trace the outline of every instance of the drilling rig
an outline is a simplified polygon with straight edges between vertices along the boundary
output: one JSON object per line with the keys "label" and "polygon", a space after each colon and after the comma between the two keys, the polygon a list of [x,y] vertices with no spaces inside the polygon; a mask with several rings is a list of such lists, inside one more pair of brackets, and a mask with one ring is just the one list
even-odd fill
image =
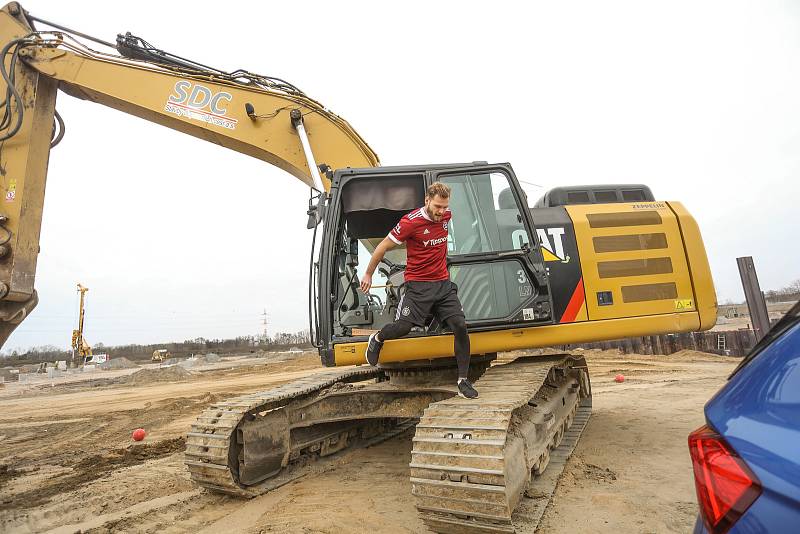
{"label": "drilling rig", "polygon": [[89,289],[78,282],[77,289],[79,293],[79,303],[78,326],[72,333],[72,339],[71,343],[72,351],[72,367],[83,366],[87,360],[92,359],[92,349],[84,337],[85,299],[85,294]]}

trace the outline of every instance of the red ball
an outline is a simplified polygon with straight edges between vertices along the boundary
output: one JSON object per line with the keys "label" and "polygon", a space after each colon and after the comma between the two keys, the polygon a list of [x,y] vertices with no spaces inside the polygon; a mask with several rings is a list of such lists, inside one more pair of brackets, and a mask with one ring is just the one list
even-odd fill
{"label": "red ball", "polygon": [[133,431],[132,437],[134,441],[139,441],[143,440],[146,434],[145,430],[141,428],[139,428]]}
{"label": "red ball", "polygon": [[620,374],[617,374],[614,379],[616,381],[614,382],[620,383],[624,382],[625,378],[624,375]]}

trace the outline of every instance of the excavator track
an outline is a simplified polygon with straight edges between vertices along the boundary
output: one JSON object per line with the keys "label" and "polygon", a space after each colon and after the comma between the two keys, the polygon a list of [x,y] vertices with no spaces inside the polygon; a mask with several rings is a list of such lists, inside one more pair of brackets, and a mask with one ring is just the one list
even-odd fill
{"label": "excavator track", "polygon": [[507,364],[493,366],[475,383],[481,397],[473,400],[456,397],[431,404],[425,411],[416,429],[410,466],[412,490],[420,517],[432,531],[444,533],[510,533],[534,530],[556,486],[558,478],[588,419],[591,409],[591,392],[585,360],[562,355],[556,358],[524,357]]}
{"label": "excavator track", "polygon": [[210,406],[199,417],[187,436],[185,461],[194,482],[214,492],[243,497],[255,497],[314,470],[314,460],[350,448],[374,444],[411,429],[417,419],[410,467],[412,490],[421,519],[435,532],[484,533],[532,531],[549,501],[560,474],[590,414],[591,394],[585,360],[566,355],[524,357],[488,368],[476,384],[482,396],[472,400],[457,397],[453,382],[440,383],[429,374],[411,381],[376,368],[328,369],[264,392],[249,394]]}
{"label": "excavator track", "polygon": [[[262,483],[246,485],[240,483],[237,470],[241,457],[240,444],[241,440],[237,432],[241,422],[258,413],[277,409],[292,401],[319,392],[336,384],[368,380],[380,376],[380,371],[373,368],[350,368],[322,372],[293,381],[268,391],[247,394],[227,401],[213,404],[200,415],[187,435],[185,461],[192,479],[199,485],[212,491],[242,497],[253,497],[275,488],[295,478],[291,473],[268,474]],[[325,447],[319,443],[317,448]]]}

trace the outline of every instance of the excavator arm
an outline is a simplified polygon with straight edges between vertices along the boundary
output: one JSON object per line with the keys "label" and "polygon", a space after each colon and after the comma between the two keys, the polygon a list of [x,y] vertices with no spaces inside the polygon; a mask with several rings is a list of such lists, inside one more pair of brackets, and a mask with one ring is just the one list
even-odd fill
{"label": "excavator arm", "polygon": [[63,124],[55,109],[57,88],[70,95],[111,107],[267,162],[282,169],[320,192],[331,187],[327,174],[315,168],[330,169],[379,166],[379,158],[347,122],[287,82],[243,71],[228,73],[158,51],[132,35],[119,35],[116,47],[120,54],[93,50],[67,32],[35,31],[34,18],[14,2],[0,10],[0,43],[3,47],[2,84],[7,98],[0,105],[0,203],[0,346],[38,302],[34,286],[49,153],[63,134]]}

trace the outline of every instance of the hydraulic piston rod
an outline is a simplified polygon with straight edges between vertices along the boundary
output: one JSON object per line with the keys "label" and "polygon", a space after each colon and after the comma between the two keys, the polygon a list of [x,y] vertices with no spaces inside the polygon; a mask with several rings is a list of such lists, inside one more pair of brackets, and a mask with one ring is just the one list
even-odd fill
{"label": "hydraulic piston rod", "polygon": [[311,176],[314,182],[314,188],[320,193],[324,193],[325,191],[313,153],[310,144],[301,112],[297,109],[293,109],[290,114],[292,122],[300,138]]}

